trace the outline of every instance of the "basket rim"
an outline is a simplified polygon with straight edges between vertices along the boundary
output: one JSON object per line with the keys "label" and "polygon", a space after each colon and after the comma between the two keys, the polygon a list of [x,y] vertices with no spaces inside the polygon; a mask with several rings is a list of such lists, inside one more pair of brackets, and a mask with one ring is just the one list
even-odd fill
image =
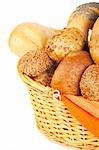
{"label": "basket rim", "polygon": [[34,86],[38,89],[45,92],[45,90],[54,91],[54,89],[48,86],[45,86],[35,81],[30,77],[24,73],[23,74],[17,66],[18,73],[21,78],[23,81],[23,82],[28,84],[32,86]]}

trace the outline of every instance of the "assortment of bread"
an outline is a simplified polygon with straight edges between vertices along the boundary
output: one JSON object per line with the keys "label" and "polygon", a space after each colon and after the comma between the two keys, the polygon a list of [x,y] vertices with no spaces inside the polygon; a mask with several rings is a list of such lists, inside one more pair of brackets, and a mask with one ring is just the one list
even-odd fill
{"label": "assortment of bread", "polygon": [[[18,67],[20,71],[30,77],[35,81],[46,86],[50,86],[54,89],[58,90],[63,94],[77,95],[75,96],[81,95],[85,98],[92,101],[99,101],[99,3],[87,3],[89,4],[84,4],[76,8],[76,9],[71,15],[68,22],[66,28],[58,30],[50,28],[34,23],[24,23],[17,26],[13,31],[10,36],[9,41],[9,45],[12,51],[21,57],[18,63]],[[90,42],[88,44],[88,32],[90,28],[92,31]],[[85,45],[87,42],[90,50],[86,52]]]}

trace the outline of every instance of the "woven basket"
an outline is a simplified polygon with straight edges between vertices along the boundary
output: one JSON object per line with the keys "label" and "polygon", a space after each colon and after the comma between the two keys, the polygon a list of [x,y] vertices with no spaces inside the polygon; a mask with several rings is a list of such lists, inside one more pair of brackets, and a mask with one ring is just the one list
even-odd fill
{"label": "woven basket", "polygon": [[45,135],[51,140],[55,141],[64,145],[64,146],[68,146],[75,147],[79,149],[88,150],[99,150],[99,139],[92,134],[86,129],[74,118],[70,112],[63,103],[64,102],[60,101],[53,97],[53,93],[54,91],[52,88],[48,87],[46,87],[34,81],[29,77],[19,72],[20,76],[26,85],[30,95],[32,106],[33,104],[33,109],[35,113],[36,123],[37,121],[37,126],[41,132]]}

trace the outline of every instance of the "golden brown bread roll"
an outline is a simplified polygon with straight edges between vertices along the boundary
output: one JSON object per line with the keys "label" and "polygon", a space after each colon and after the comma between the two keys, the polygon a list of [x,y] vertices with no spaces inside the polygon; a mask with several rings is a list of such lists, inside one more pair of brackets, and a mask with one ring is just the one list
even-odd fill
{"label": "golden brown bread roll", "polygon": [[55,61],[59,62],[60,61],[70,52],[73,51],[79,51],[83,50],[83,49],[87,42],[88,33],[89,29],[91,29],[95,21],[99,15],[99,3],[98,3],[92,2],[94,3],[89,3],[81,5],[78,7],[76,9],[71,15],[67,24],[67,29],[63,30],[63,32],[58,35],[55,36],[49,39],[48,40],[46,44],[45,48],[48,53],[49,57]]}
{"label": "golden brown bread roll", "polygon": [[31,77],[35,77],[38,76],[43,72],[52,67],[53,63],[53,62],[48,56],[44,50],[34,50],[36,51],[31,51],[27,52],[24,56],[21,57],[18,63],[18,68],[20,72],[24,73],[29,76]]}
{"label": "golden brown bread roll", "polygon": [[17,26],[16,27],[12,32],[9,38],[9,46],[14,53],[21,57],[22,56],[26,53],[31,50],[40,49],[42,49],[44,46],[47,39],[51,36],[56,32],[58,31],[51,28],[47,27],[34,23],[23,23]]}
{"label": "golden brown bread roll", "polygon": [[82,33],[76,28],[67,28],[63,30],[61,30],[61,32],[55,35],[51,38],[48,39],[45,46],[45,49],[51,59],[57,62],[61,61],[65,56],[66,55],[72,51],[81,51],[83,49],[84,45],[84,37]]}
{"label": "golden brown bread roll", "polygon": [[84,72],[81,79],[80,84],[81,94],[82,92],[83,97],[92,101],[99,101],[99,64],[95,65],[94,63],[93,65],[89,66]]}
{"label": "golden brown bread roll", "polygon": [[93,59],[96,64],[99,64],[99,16],[95,23],[93,27],[91,37],[89,46],[90,48],[90,53]]}
{"label": "golden brown bread roll", "polygon": [[93,63],[91,59],[89,54],[87,52],[83,51],[78,51],[80,52],[73,52],[69,54],[70,55],[64,57],[64,58],[60,63],[54,73],[53,78],[52,76],[51,86],[52,88],[57,89],[61,92],[65,94],[78,95],[80,95],[79,84],[81,77],[82,74],[87,67]]}

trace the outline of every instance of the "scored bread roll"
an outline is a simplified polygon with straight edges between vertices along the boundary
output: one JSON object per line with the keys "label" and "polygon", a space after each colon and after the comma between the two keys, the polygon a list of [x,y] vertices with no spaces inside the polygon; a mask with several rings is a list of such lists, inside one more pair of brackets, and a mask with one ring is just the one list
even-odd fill
{"label": "scored bread roll", "polygon": [[34,78],[34,77],[38,76],[43,72],[50,68],[51,68],[54,63],[53,62],[48,56],[44,50],[42,49],[43,50],[39,50],[31,51],[27,52],[24,56],[21,57],[18,63],[18,70],[23,73],[24,73],[29,76]]}
{"label": "scored bread roll", "polygon": [[12,32],[10,35],[9,40],[9,46],[12,51],[13,52],[19,56],[21,57],[22,56],[26,53],[31,50],[40,49],[42,49],[44,46],[47,39],[51,36],[56,32],[58,31],[51,28],[47,27],[34,23],[23,23],[16,26],[16,27]]}
{"label": "scored bread roll", "polygon": [[60,63],[54,73],[53,78],[52,76],[51,87],[55,89],[56,89],[65,94],[76,95],[80,95],[79,83],[81,78],[82,74],[87,67],[93,63],[88,52],[83,51],[79,51],[77,52],[73,52],[69,54],[70,55],[64,57],[64,58]]}
{"label": "scored bread roll", "polygon": [[98,17],[99,15],[99,3],[93,2],[89,2],[91,3],[86,3],[81,5],[77,7],[75,11],[72,13],[67,24],[67,28],[69,28],[73,27],[77,28],[83,33],[87,40],[88,36],[88,32],[90,28],[91,29],[93,26],[93,25]]}

